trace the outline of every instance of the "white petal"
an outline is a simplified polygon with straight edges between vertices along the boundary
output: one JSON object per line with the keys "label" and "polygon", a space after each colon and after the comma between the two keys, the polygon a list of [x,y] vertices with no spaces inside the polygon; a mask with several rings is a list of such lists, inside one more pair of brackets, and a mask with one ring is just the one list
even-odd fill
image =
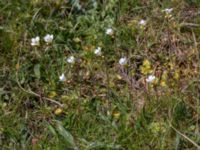
{"label": "white petal", "polygon": [[108,35],[112,35],[113,33],[113,29],[112,28],[108,28],[106,31],[107,36]]}
{"label": "white petal", "polygon": [[66,76],[65,78],[64,72],[60,77],[59,75],[59,80],[62,81],[66,81]]}
{"label": "white petal", "polygon": [[122,65],[126,65],[127,63],[127,58],[125,57],[121,58],[120,57],[119,64]]}
{"label": "white petal", "polygon": [[74,64],[75,60],[74,56],[71,56],[67,58],[67,62],[72,64],[73,62]]}
{"label": "white petal", "polygon": [[146,82],[150,83],[154,81],[156,78],[154,75],[149,75],[147,79],[146,78]]}

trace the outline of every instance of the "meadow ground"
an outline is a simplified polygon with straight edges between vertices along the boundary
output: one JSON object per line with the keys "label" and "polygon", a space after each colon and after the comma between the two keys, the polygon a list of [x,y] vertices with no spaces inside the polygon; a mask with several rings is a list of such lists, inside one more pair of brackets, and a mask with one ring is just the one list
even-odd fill
{"label": "meadow ground", "polygon": [[37,150],[138,150],[193,150],[200,149],[200,4],[199,0],[74,0],[0,0],[0,150],[26,150],[30,149]]}

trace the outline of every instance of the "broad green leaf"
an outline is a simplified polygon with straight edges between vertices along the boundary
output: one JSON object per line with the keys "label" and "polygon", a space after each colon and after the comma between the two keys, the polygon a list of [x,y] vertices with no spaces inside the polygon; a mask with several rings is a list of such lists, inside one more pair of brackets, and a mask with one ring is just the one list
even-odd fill
{"label": "broad green leaf", "polygon": [[54,128],[49,124],[48,123],[48,127],[52,134],[57,137],[57,134]]}
{"label": "broad green leaf", "polygon": [[64,138],[66,143],[70,148],[77,149],[76,144],[75,144],[73,136],[70,134],[71,133],[67,131],[62,125],[59,121],[55,122],[57,123],[56,126],[56,128],[59,134]]}
{"label": "broad green leaf", "polygon": [[180,139],[180,137],[177,133],[176,138],[174,142],[175,146],[175,148],[173,149],[178,150],[179,149]]}
{"label": "broad green leaf", "polygon": [[36,64],[34,67],[34,73],[37,78],[40,78],[40,64]]}

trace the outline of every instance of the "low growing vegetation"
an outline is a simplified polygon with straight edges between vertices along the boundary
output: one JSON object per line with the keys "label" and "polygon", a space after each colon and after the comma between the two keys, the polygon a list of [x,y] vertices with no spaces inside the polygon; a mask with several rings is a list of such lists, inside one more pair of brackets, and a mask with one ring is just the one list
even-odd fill
{"label": "low growing vegetation", "polygon": [[18,149],[49,150],[156,150],[193,150],[200,149],[200,4],[199,0],[67,0],[0,0],[0,145],[2,150]]}

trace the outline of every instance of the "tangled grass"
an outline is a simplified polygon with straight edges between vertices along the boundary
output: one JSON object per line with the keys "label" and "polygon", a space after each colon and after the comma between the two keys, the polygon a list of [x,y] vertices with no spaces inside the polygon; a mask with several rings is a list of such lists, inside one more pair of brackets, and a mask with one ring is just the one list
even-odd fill
{"label": "tangled grass", "polygon": [[0,0],[0,7],[0,141],[1,149],[5,150],[10,149],[56,149],[60,150],[65,149],[83,150],[106,149],[132,150],[165,149],[200,149],[200,47],[200,2],[196,0],[172,0],[168,1],[152,0],[65,0],[48,0],[44,1],[40,0]]}

